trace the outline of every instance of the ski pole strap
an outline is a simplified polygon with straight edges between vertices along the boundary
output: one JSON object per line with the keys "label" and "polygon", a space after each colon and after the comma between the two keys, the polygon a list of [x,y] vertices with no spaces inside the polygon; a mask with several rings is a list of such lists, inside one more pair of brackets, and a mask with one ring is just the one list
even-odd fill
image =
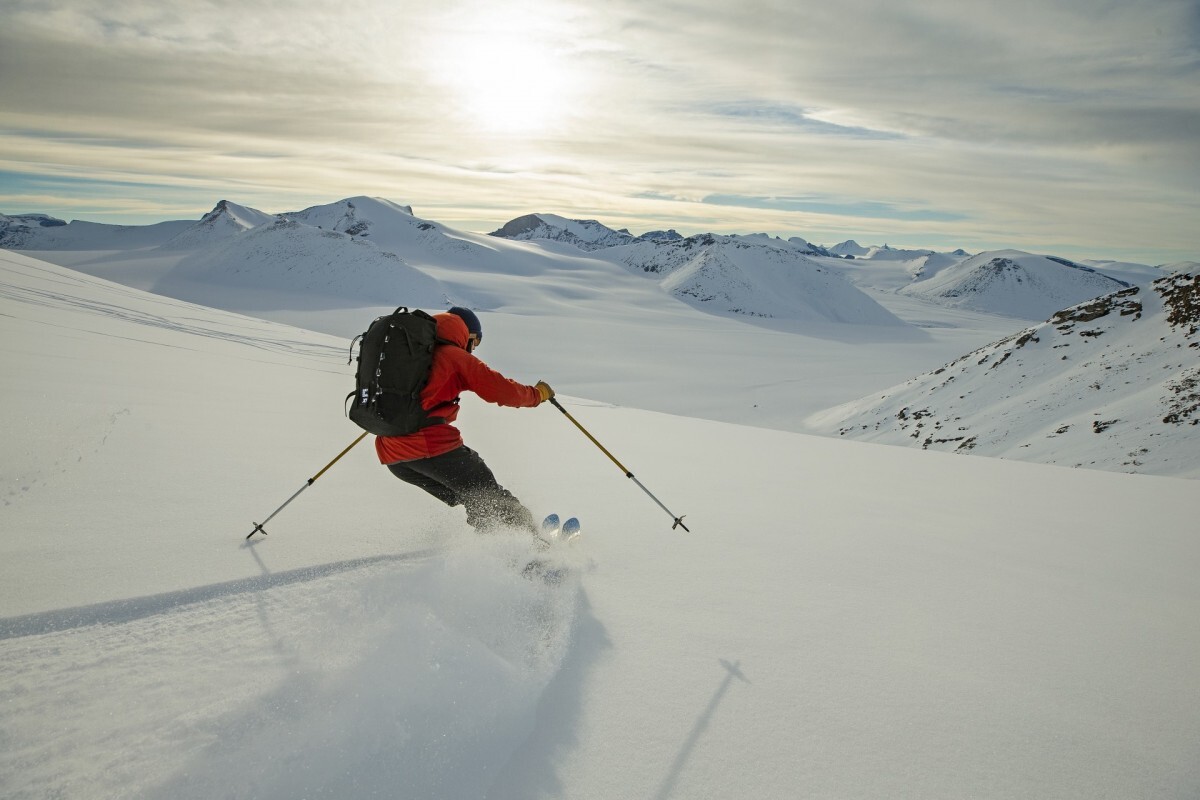
{"label": "ski pole strap", "polygon": [[560,411],[599,449],[630,479],[662,509],[672,517],[674,522],[672,530],[678,527],[682,527],[684,531],[691,532],[683,522],[684,515],[676,516],[652,493],[634,475],[558,402],[556,398],[552,397],[548,400]]}

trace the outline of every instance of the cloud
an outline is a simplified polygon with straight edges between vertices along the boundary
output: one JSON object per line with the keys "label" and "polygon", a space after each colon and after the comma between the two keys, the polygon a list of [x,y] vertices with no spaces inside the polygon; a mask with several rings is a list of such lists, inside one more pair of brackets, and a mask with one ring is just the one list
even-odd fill
{"label": "cloud", "polygon": [[614,0],[601,6],[579,2],[448,0],[434,4],[373,0],[268,2],[85,0],[54,6],[10,0],[0,37],[0,168],[17,173],[205,190],[217,196],[320,200],[369,193],[460,216],[442,221],[490,229],[530,209],[596,217],[636,228],[714,229],[743,224],[821,241],[823,234],[961,236],[963,245],[996,240],[1015,246],[1071,242],[1102,249],[1154,244],[1194,259],[1200,246],[1193,219],[1199,209],[1200,7],[1192,0],[1011,0],[1003,5],[973,0],[843,0],[833,3]]}
{"label": "cloud", "polygon": [[771,209],[787,211],[803,211],[836,216],[870,219],[901,220],[923,222],[945,222],[966,219],[961,213],[919,208],[903,208],[893,204],[861,201],[844,202],[832,198],[812,197],[753,197],[717,194],[705,197],[702,202],[717,205],[728,205],[759,209]]}

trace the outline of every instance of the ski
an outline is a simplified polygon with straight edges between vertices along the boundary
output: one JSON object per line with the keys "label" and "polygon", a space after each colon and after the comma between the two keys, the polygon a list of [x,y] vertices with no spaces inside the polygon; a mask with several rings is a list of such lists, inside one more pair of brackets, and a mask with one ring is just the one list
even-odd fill
{"label": "ski", "polygon": [[[539,550],[547,551],[556,543],[570,543],[580,535],[581,525],[577,517],[572,517],[563,522],[558,514],[549,514],[542,522],[539,533],[535,537]],[[553,585],[561,583],[568,570],[562,566],[557,566],[545,558],[537,557],[528,563],[521,572],[526,577],[539,577],[548,584]]]}
{"label": "ski", "polygon": [[541,525],[541,538],[547,541],[556,540],[566,542],[570,542],[579,536],[581,531],[581,524],[578,518],[574,517],[568,518],[564,523],[558,514],[553,513],[545,517]]}

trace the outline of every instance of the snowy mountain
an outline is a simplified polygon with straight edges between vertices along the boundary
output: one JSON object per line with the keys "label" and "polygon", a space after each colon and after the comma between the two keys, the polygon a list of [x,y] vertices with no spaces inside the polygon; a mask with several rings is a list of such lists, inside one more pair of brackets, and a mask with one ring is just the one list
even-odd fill
{"label": "snowy mountain", "polygon": [[[352,380],[344,339],[152,295],[18,254],[0,251],[0,418],[7,420],[0,452],[0,786],[5,797],[173,800],[401,797],[605,800],[616,798],[1190,798],[1199,786],[1200,695],[1195,691],[1200,639],[1194,482],[976,459],[762,429],[756,409],[722,387],[753,373],[810,395],[819,381],[810,363],[787,360],[824,352],[831,362],[872,354],[847,374],[886,370],[903,351],[878,341],[849,347],[683,311],[638,307],[610,328],[592,328],[604,295],[572,305],[534,286],[538,307],[521,315],[490,313],[486,359],[537,364],[513,376],[530,382],[559,345],[638,402],[662,393],[714,396],[745,424],[724,424],[560,394],[561,401],[692,527],[685,535],[554,408],[501,409],[465,396],[460,421],[469,442],[531,509],[581,515],[584,537],[548,555],[570,571],[558,586],[526,580],[513,567],[534,553],[519,535],[474,536],[457,508],[448,508],[391,478],[363,442],[313,484],[303,483],[357,436],[340,403]],[[676,361],[701,348],[709,385],[674,386],[662,345]],[[309,487],[249,543],[244,534],[303,485]]]}
{"label": "snowy mountain", "polygon": [[67,225],[66,221],[44,214],[29,214],[7,215],[0,214],[0,246],[13,247],[24,238],[33,235],[34,231],[43,228],[53,228]]}
{"label": "snowy mountain", "polygon": [[826,254],[834,257],[871,260],[878,261],[910,262],[919,260],[932,255],[938,255],[960,260],[969,255],[960,249],[950,253],[938,253],[934,250],[924,249],[907,249],[895,248],[888,245],[863,247],[853,240],[850,240],[828,248]]}
{"label": "snowy mountain", "polygon": [[648,232],[643,234],[638,238],[644,241],[678,241],[686,238],[673,229],[666,230],[657,230]]}
{"label": "snowy mountain", "polygon": [[[572,220],[551,214],[529,214],[510,221],[489,235],[518,241],[548,240],[568,243],[586,252],[632,243],[636,238],[626,230],[616,231],[595,220]],[[661,235],[668,238],[669,234]]]}
{"label": "snowy mountain", "polygon": [[182,250],[198,248],[234,237],[260,225],[272,223],[276,220],[275,216],[225,200],[222,200],[198,222],[180,233],[162,245],[163,249],[173,249]]}
{"label": "snowy mountain", "polygon": [[42,214],[7,216],[0,214],[0,248],[15,250],[133,250],[160,246],[189,228],[194,223],[184,220],[170,221],[144,226],[111,225],[76,220],[66,223],[59,219]]}
{"label": "snowy mountain", "polygon": [[294,301],[306,297],[326,304],[331,300],[358,302],[367,305],[405,302],[414,306],[443,307],[447,300],[445,290],[437,280],[405,263],[401,258],[349,234],[310,226],[282,217],[265,224],[216,240],[186,255],[154,284],[155,292],[199,301],[232,289],[270,292],[272,296],[287,295]]}
{"label": "snowy mountain", "polygon": [[798,246],[762,235],[748,236],[722,236],[708,234],[675,241],[641,242],[604,251],[601,255],[658,280],[664,290],[694,306],[714,313],[809,322],[827,322],[879,326],[901,326],[905,324],[849,282],[834,266],[820,264],[803,254]]}
{"label": "snowy mountain", "polygon": [[[342,200],[334,203],[310,207],[302,211],[282,214],[284,218],[320,228],[357,236],[368,237],[378,234],[378,226],[381,222],[385,228],[398,217],[414,217],[412,206],[398,204],[384,199],[360,196]],[[420,224],[419,220],[413,224]]]}
{"label": "snowy mountain", "polygon": [[837,266],[849,275],[856,285],[895,292],[920,280],[925,280],[962,261],[964,257],[951,253],[941,253],[929,251],[878,251],[872,248],[871,255],[877,257],[865,257],[840,261]]}
{"label": "snowy mountain", "polygon": [[981,253],[941,270],[931,277],[900,289],[901,293],[958,308],[967,308],[1026,319],[1042,319],[1059,309],[1118,290],[1128,284],[1064,259],[1030,254],[1019,250],[1002,250]]}
{"label": "snowy mountain", "polygon": [[[401,304],[435,310],[453,304],[472,306],[521,340],[553,344],[506,352],[503,362],[567,382],[599,400],[737,422],[750,410],[758,425],[805,432],[807,415],[900,382],[1013,332],[1017,324],[997,314],[995,287],[980,283],[967,292],[986,302],[958,305],[908,292],[962,270],[961,254],[876,247],[854,260],[806,254],[810,243],[765,235],[669,237],[588,251],[549,240],[520,241],[460,231],[414,215],[411,207],[376,198],[356,197],[274,217],[225,201],[199,221],[148,226],[60,225],[41,214],[9,219],[20,230],[76,231],[68,240],[40,238],[44,256],[92,274],[174,297],[351,337],[375,314]],[[1100,270],[1137,279],[1139,286],[1161,269],[1096,261],[1089,267],[1012,250],[974,257],[977,264],[1005,258],[1028,270],[1014,291],[1019,309],[1045,300],[1030,290],[1036,276],[1052,289],[1078,275],[1104,283]],[[600,340],[637,348],[652,340],[674,356],[651,365],[616,358],[605,366],[578,356]],[[541,308],[570,309],[572,339],[546,327]],[[765,353],[789,378],[760,375],[742,354],[749,350]],[[1122,442],[1112,439],[1108,456],[1086,460],[1109,469],[1128,469]],[[165,238],[163,225],[183,225]],[[763,337],[763,327],[787,336]],[[727,379],[714,386],[714,373]],[[648,385],[670,387],[653,393]]]}
{"label": "snowy mountain", "polygon": [[[393,254],[415,268],[425,270],[438,279],[460,284],[460,299],[473,297],[469,274],[477,269],[510,275],[539,276],[547,272],[569,268],[570,259],[531,245],[458,230],[438,222],[416,216],[411,206],[400,205],[384,199],[360,196],[291,213],[281,214],[283,218],[309,226],[345,233],[360,242],[369,242],[382,251]],[[488,304],[488,299],[480,297],[466,302]]]}
{"label": "snowy mountain", "polygon": [[381,198],[359,196],[324,205],[313,206],[302,211],[280,214],[285,219],[319,229],[343,233],[361,242],[370,242],[383,251],[389,252],[414,265],[442,256],[449,256],[459,259],[478,258],[481,249],[461,239],[456,231],[438,223],[415,216],[411,206],[398,204]]}
{"label": "snowy mountain", "polygon": [[1081,267],[1094,270],[1106,276],[1131,285],[1145,286],[1160,278],[1177,271],[1188,272],[1195,272],[1200,271],[1200,263],[1189,264],[1185,261],[1179,265],[1179,269],[1173,269],[1127,262],[1120,262],[1109,260],[1085,259],[1072,262]]}
{"label": "snowy mountain", "polygon": [[848,240],[828,248],[830,255],[841,257],[852,256],[856,258],[864,256],[869,252],[869,248],[863,247],[853,240]]}
{"label": "snowy mountain", "polygon": [[1059,312],[1048,321],[1001,340],[906,383],[810,417],[813,430],[862,440],[1065,465],[1200,478],[1200,280],[1195,273],[1181,273],[1155,281],[1149,288],[1131,287]]}
{"label": "snowy mountain", "polygon": [[809,242],[801,237],[790,237],[787,241],[805,255],[824,256],[828,257],[832,255],[830,251],[823,247]]}

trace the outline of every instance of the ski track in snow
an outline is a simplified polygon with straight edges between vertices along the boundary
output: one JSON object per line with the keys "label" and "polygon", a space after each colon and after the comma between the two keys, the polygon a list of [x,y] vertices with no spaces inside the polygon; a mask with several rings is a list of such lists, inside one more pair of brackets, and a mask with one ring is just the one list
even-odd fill
{"label": "ski track in snow", "polygon": [[393,796],[398,786],[410,797],[471,797],[483,794],[533,728],[538,701],[568,652],[581,590],[573,572],[558,586],[522,577],[511,567],[529,554],[514,537],[499,537],[451,550],[427,550],[334,563],[219,584],[160,595],[0,620],[0,704],[7,720],[0,733],[0,783],[7,798],[74,797],[216,798],[235,795],[268,798]]}
{"label": "ski track in snow", "polygon": [[339,573],[388,562],[420,561],[439,553],[440,548],[355,559],[275,573],[269,572],[253,550],[260,540],[243,545],[253,556],[263,570],[264,575],[145,597],[125,599],[75,608],[63,609],[0,619],[0,640],[51,633],[94,625],[116,625],[128,623],[157,614],[167,613],[186,606],[295,583],[315,580]]}
{"label": "ski track in snow", "polygon": [[[114,412],[102,411],[90,414],[82,421],[69,429],[68,444],[44,444],[40,448],[27,450],[24,454],[24,463],[19,473],[8,476],[8,480],[0,484],[0,507],[8,506],[23,500],[40,488],[46,486],[70,472],[72,466],[92,457],[102,449],[120,420],[131,415],[127,407]],[[0,631],[3,631],[3,621],[0,621]]]}

